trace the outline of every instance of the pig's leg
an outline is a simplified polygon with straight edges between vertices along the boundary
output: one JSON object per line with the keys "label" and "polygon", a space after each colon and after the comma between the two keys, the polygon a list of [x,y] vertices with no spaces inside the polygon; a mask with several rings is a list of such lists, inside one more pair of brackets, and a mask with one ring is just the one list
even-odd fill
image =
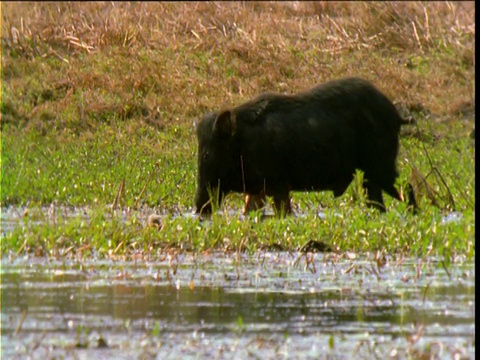
{"label": "pig's leg", "polygon": [[407,197],[407,202],[408,206],[414,214],[418,212],[418,206],[416,201],[415,194],[413,187],[410,183],[408,183],[405,190],[406,190],[408,198]]}
{"label": "pig's leg", "polygon": [[378,210],[382,212],[386,212],[386,208],[384,204],[382,193],[382,189],[381,187],[377,185],[367,181],[368,182],[364,182],[363,187],[366,189],[367,193],[368,200],[367,205],[370,206],[377,208]]}
{"label": "pig's leg", "polygon": [[281,193],[273,195],[275,213],[280,216],[282,216],[292,214],[291,203],[289,195],[289,191],[285,193]]}
{"label": "pig's leg", "polygon": [[255,211],[261,209],[265,206],[266,202],[266,197],[264,193],[260,193],[262,194],[246,194],[245,199],[245,203],[243,213],[244,215],[250,212],[251,211]]}
{"label": "pig's leg", "polygon": [[349,177],[348,177],[345,179],[337,181],[334,188],[333,189],[333,193],[334,197],[339,197],[343,195],[350,184],[353,178],[353,176]]}
{"label": "pig's leg", "polygon": [[[413,188],[411,184],[409,183],[406,187],[405,192],[406,190],[407,200],[407,204],[413,213],[416,213],[418,209],[418,205],[417,205]],[[399,191],[395,188],[393,184],[384,187],[383,190],[388,194],[394,198],[400,201],[405,201],[405,199],[400,195]]]}

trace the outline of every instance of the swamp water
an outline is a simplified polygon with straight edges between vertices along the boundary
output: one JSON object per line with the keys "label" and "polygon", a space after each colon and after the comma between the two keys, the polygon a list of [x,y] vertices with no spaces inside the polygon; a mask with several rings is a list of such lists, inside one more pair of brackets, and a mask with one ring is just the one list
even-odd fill
{"label": "swamp water", "polygon": [[22,258],[2,260],[2,358],[147,359],[267,359],[290,358],[294,359],[417,358],[473,359],[475,355],[475,264],[460,261],[445,271],[435,259],[399,260],[389,259],[382,267],[372,260],[336,258],[335,254],[307,254],[276,252],[262,252],[254,255],[213,253],[200,255],[172,254],[162,259],[130,261],[92,260],[81,263]]}
{"label": "swamp water", "polygon": [[[357,255],[326,253],[270,252],[260,251],[254,254],[226,253],[206,253],[195,255],[171,251],[160,258],[139,257],[136,261],[105,260],[92,257],[88,260],[56,260],[27,256],[4,256],[1,261],[1,359],[12,359],[318,359],[475,359],[475,262],[457,258],[446,270],[437,258],[412,259],[383,258],[380,263],[371,255]],[[24,209],[2,209],[2,237],[21,223]],[[60,209],[65,218],[87,216],[80,210]],[[444,218],[442,222],[459,221],[462,215],[455,214]],[[45,214],[56,212],[47,208]]]}

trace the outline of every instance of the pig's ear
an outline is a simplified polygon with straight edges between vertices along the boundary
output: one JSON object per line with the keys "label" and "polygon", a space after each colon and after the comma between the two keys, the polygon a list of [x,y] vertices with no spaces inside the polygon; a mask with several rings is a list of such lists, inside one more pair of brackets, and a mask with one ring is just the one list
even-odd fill
{"label": "pig's ear", "polygon": [[220,113],[215,120],[213,126],[213,134],[221,136],[231,136],[234,134],[236,127],[236,123],[234,114],[229,110],[225,110]]}

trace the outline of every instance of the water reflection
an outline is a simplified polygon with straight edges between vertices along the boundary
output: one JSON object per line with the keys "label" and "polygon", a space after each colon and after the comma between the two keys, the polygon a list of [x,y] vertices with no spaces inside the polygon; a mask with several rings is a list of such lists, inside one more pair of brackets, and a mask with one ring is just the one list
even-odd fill
{"label": "water reflection", "polygon": [[[376,274],[369,270],[373,263],[365,260],[331,262],[323,255],[317,255],[315,262],[316,273],[306,270],[293,261],[300,254],[271,253],[262,258],[244,256],[241,260],[221,254],[205,256],[201,260],[185,256],[179,258],[174,272],[169,261],[136,264],[124,262],[92,262],[83,265],[83,270],[76,270],[77,264],[66,265],[62,263],[18,261],[14,264],[2,261],[2,352],[14,355],[29,336],[48,332],[55,338],[63,334],[65,343],[72,345],[77,341],[79,326],[101,335],[109,342],[109,356],[122,349],[125,342],[131,341],[129,349],[141,345],[134,337],[142,334],[143,338],[174,341],[167,348],[175,354],[183,354],[186,337],[190,340],[199,334],[209,340],[198,349],[203,354],[212,350],[212,345],[223,347],[232,355],[229,345],[236,340],[265,338],[275,339],[276,346],[262,345],[259,355],[269,357],[282,338],[290,352],[311,350],[316,340],[322,339],[322,346],[315,349],[341,355],[346,351],[355,352],[365,335],[375,343],[395,344],[395,349],[407,349],[412,343],[411,338],[421,329],[421,339],[426,345],[441,342],[445,349],[462,351],[469,356],[474,355],[474,328],[475,274],[473,262],[455,265],[449,270],[450,277],[433,261],[424,265],[421,277],[414,260],[399,264],[389,263]],[[342,340],[341,345],[333,346],[328,342],[333,335]],[[28,314],[18,330],[23,310]],[[296,341],[285,343],[285,336]],[[81,350],[94,351],[94,347]]]}

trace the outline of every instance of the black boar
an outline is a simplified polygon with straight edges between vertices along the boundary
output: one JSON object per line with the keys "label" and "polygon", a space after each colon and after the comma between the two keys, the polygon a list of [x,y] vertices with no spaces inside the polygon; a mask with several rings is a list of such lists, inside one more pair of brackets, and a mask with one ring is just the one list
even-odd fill
{"label": "black boar", "polygon": [[[246,194],[245,212],[263,207],[267,196],[273,196],[275,213],[291,214],[290,191],[332,191],[335,197],[342,195],[350,184],[357,168],[364,172],[364,185],[370,205],[386,212],[381,190],[397,199],[404,200],[394,186],[398,173],[396,167],[400,126],[405,123],[390,100],[368,81],[357,78],[344,78],[319,85],[308,91],[296,95],[264,94],[235,108],[208,114],[197,125],[198,153],[198,179],[195,203],[197,213],[211,213],[213,200],[219,204],[229,192],[237,192]],[[409,205],[413,210],[417,209],[413,188],[409,185],[407,189]]]}

